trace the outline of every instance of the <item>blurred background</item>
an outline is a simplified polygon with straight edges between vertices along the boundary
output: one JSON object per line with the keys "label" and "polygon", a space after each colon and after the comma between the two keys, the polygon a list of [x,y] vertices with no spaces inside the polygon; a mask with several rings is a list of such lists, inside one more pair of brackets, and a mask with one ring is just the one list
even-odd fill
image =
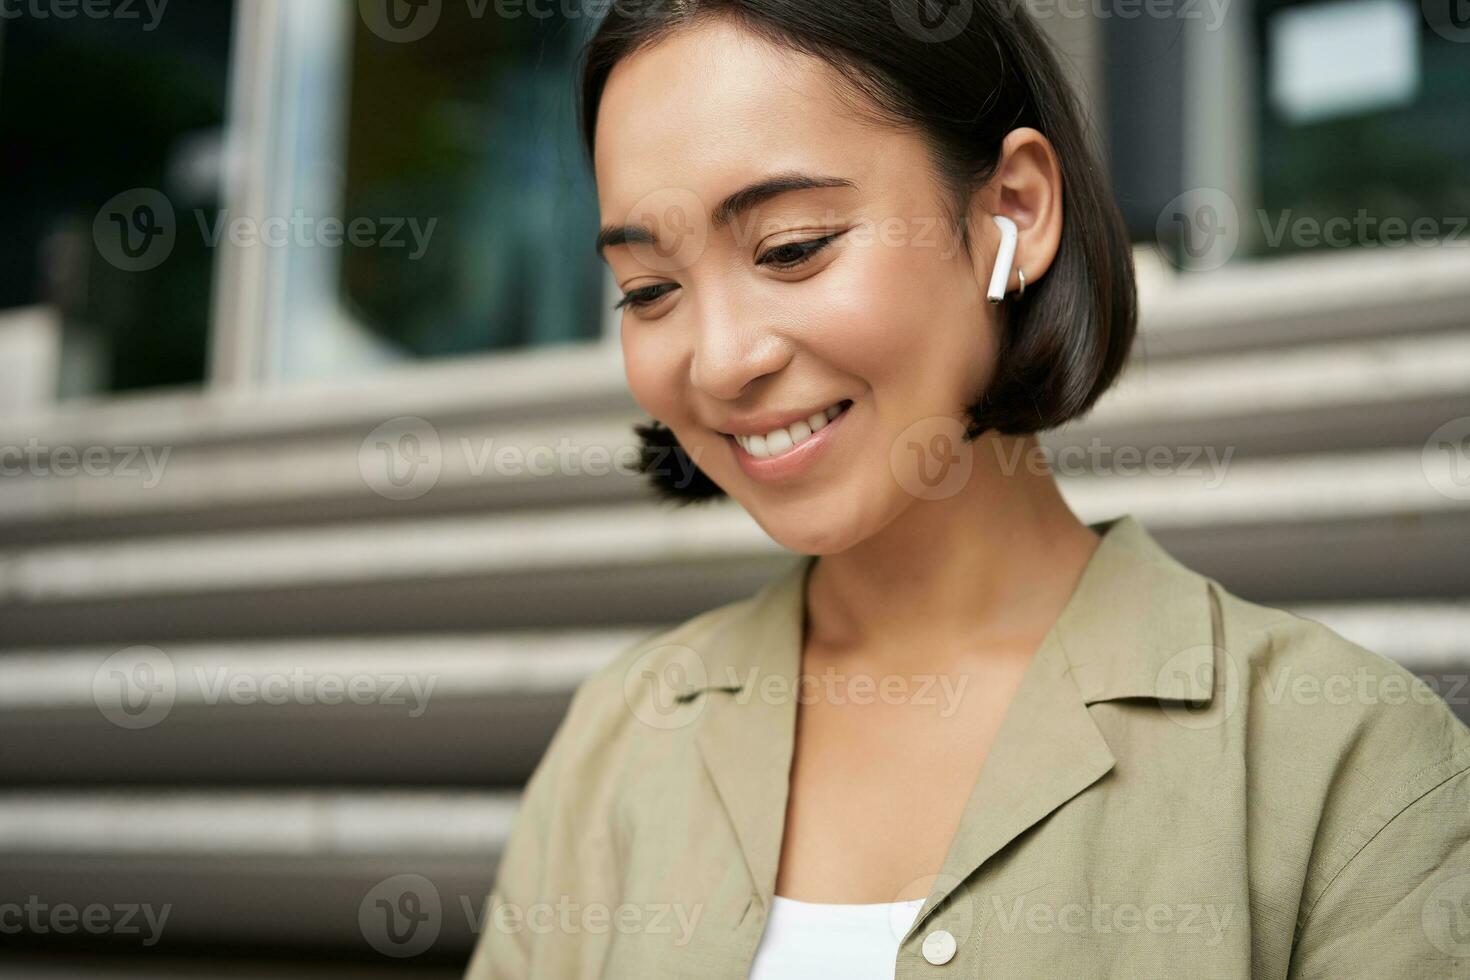
{"label": "blurred background", "polygon": [[[602,6],[591,0],[0,0],[0,976],[459,976],[519,794],[579,680],[635,639],[755,589],[790,558],[731,504],[677,513],[654,504],[626,466],[638,411],[625,390],[609,282],[591,247],[599,213],[573,125],[573,59]],[[1072,506],[1089,522],[1132,512],[1177,557],[1242,595],[1312,616],[1425,676],[1463,718],[1470,715],[1470,13],[1463,0],[1018,0],[1062,45],[1093,120],[1136,244],[1144,327],[1128,375],[1087,420],[1045,437]]]}

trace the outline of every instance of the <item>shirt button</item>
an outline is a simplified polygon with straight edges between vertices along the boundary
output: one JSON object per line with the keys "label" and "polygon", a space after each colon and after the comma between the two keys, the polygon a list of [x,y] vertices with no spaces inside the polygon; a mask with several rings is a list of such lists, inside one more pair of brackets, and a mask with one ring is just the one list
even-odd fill
{"label": "shirt button", "polygon": [[929,934],[925,939],[922,946],[922,951],[925,958],[931,965],[942,965],[948,963],[956,953],[956,941],[952,934],[945,930],[939,930]]}

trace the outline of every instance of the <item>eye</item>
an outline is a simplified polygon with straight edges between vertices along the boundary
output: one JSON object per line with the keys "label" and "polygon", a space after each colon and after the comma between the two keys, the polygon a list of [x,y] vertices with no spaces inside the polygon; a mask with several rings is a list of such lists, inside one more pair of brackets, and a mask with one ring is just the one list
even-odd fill
{"label": "eye", "polygon": [[622,299],[613,306],[614,310],[620,309],[626,306],[636,309],[648,307],[668,293],[666,292],[676,287],[675,283],[661,283],[628,291],[624,295]]}
{"label": "eye", "polygon": [[820,238],[783,244],[770,249],[760,255],[756,261],[756,265],[771,265],[782,270],[794,269],[805,263],[825,248],[842,233],[838,232]]}

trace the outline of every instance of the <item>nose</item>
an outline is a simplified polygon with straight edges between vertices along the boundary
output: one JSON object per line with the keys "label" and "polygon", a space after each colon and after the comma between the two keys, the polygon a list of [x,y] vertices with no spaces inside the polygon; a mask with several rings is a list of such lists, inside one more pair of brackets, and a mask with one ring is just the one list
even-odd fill
{"label": "nose", "polygon": [[708,305],[700,311],[690,365],[690,380],[694,387],[714,398],[727,401],[737,399],[755,379],[778,372],[791,358],[790,346],[778,331],[760,326],[764,319],[738,308],[738,304]]}

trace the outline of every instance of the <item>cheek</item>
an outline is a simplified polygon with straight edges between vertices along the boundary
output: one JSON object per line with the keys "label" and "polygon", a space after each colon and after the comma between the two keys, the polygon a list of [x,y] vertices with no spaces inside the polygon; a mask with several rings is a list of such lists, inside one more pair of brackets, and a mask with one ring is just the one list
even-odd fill
{"label": "cheek", "polygon": [[822,325],[810,342],[825,361],[868,384],[882,411],[905,415],[908,408],[935,415],[968,404],[989,378],[994,362],[996,332],[993,312],[975,286],[967,264],[935,246],[866,244],[854,249],[826,272],[820,311],[812,315]]}
{"label": "cheek", "polygon": [[668,343],[660,343],[656,326],[637,323],[628,318],[623,325],[620,332],[626,378],[633,398],[647,414],[666,423],[677,421],[680,409],[679,394],[681,390],[679,360],[676,352]]}

